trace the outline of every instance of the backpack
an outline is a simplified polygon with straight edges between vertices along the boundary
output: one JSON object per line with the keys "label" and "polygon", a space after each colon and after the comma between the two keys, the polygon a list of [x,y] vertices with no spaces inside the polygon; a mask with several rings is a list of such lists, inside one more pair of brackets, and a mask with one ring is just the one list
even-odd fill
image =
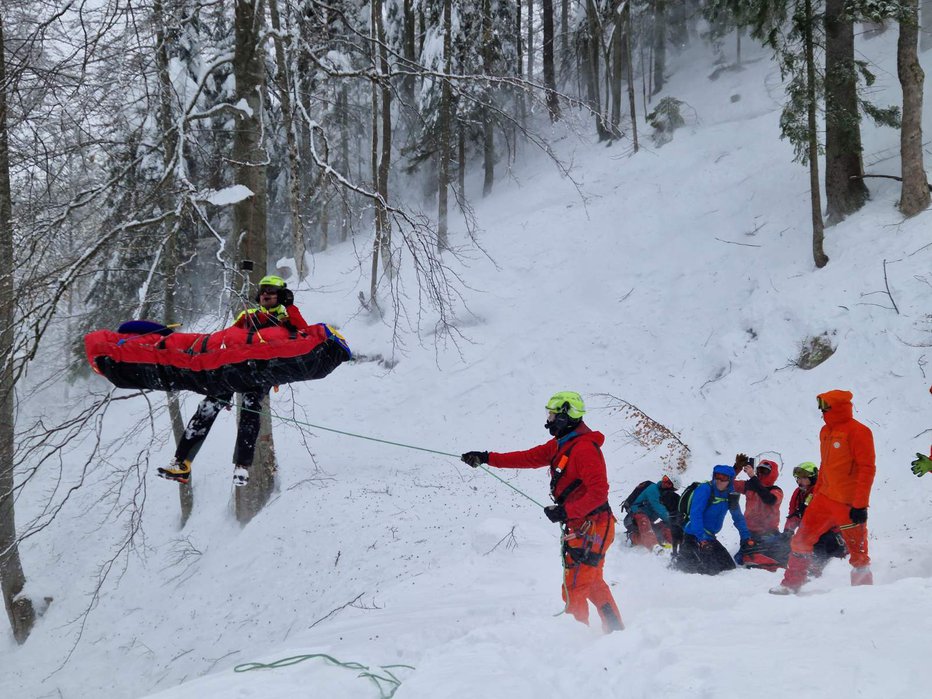
{"label": "backpack", "polygon": [[676,517],[678,525],[685,528],[689,520],[691,504],[694,492],[698,486],[704,482],[693,482],[685,488],[680,497],[677,509]]}
{"label": "backpack", "polygon": [[653,481],[647,480],[638,484],[621,504],[622,511],[626,512],[630,512],[631,506],[634,502],[647,487],[653,484]]}

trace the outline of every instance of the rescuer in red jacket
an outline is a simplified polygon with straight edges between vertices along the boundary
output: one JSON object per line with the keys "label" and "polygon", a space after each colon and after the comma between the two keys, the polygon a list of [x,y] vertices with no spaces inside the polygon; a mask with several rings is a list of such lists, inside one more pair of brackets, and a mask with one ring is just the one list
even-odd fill
{"label": "rescuer in red jacket", "polygon": [[820,432],[821,465],[811,501],[791,542],[791,554],[782,584],[769,590],[773,594],[789,594],[797,591],[806,581],[813,554],[813,547],[823,534],[838,526],[850,554],[851,585],[871,585],[873,581],[868,552],[867,523],[870,493],[876,470],[874,444],[871,430],[853,418],[852,392],[840,390],[832,390],[817,396],[818,402],[825,423]]}
{"label": "rescuer in red jacket", "polygon": [[[281,277],[269,275],[260,280],[256,301],[258,307],[245,310],[234,321],[234,326],[253,331],[261,338],[261,329],[282,326],[298,331],[306,329],[308,325],[293,302],[293,295]],[[189,482],[192,462],[207,436],[220,410],[231,407],[232,393],[204,397],[191,418],[177,447],[173,460],[167,467],[158,469],[158,476],[183,483]],[[233,479],[234,486],[245,486],[249,479],[249,468],[252,464],[259,431],[262,403],[271,387],[259,387],[255,391],[243,392],[233,459],[235,465]]]}
{"label": "rescuer in red jacket", "polygon": [[549,466],[551,496],[555,504],[544,508],[548,520],[562,525],[564,568],[563,595],[567,611],[584,624],[588,624],[590,601],[595,605],[606,633],[624,628],[620,613],[611,592],[602,575],[605,554],[614,539],[615,519],[608,502],[608,486],[605,462],[600,448],[605,436],[588,428],[582,421],[585,408],[582,397],[576,392],[558,392],[548,402],[546,427],[554,439],[529,450],[503,453],[473,451],[462,454],[461,459],[474,468],[484,464],[499,468],[537,468]]}

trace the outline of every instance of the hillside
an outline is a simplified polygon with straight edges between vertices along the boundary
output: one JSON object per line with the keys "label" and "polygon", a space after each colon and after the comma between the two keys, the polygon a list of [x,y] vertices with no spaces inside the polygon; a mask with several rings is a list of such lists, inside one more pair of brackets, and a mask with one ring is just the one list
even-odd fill
{"label": "hillside", "polygon": [[[898,183],[872,179],[866,209],[827,232],[828,267],[816,271],[811,260],[807,174],[777,135],[782,89],[776,67],[760,49],[743,70],[710,80],[711,60],[704,52],[679,55],[666,93],[685,101],[692,116],[668,144],[632,155],[625,141],[611,147],[577,141],[569,127],[553,134],[575,182],[561,176],[540,153],[526,152],[514,175],[476,206],[482,247],[455,264],[467,285],[456,325],[463,335],[435,340],[429,311],[420,337],[402,330],[403,347],[392,349],[393,326],[358,313],[357,291],[366,285],[350,244],[317,255],[309,288],[297,289],[297,302],[308,319],[337,323],[360,355],[394,357],[394,369],[372,361],[343,366],[325,380],[284,389],[273,397],[276,425],[281,487],[271,504],[243,530],[230,514],[233,416],[222,415],[195,464],[196,512],[179,532],[176,488],[154,477],[154,467],[171,458],[167,415],[148,427],[143,400],[115,408],[101,424],[104,441],[134,433],[138,452],[121,449],[97,464],[46,530],[22,546],[31,592],[56,598],[25,647],[16,647],[7,631],[0,641],[0,695],[7,697],[377,697],[380,691],[356,672],[312,660],[279,670],[233,673],[239,663],[319,653],[373,667],[401,664],[396,699],[480,696],[513,699],[593,694],[622,697],[745,697],[750,673],[755,697],[912,697],[932,682],[925,643],[932,631],[932,478],[915,479],[907,463],[931,442],[932,246],[927,213],[904,223],[896,210]],[[847,563],[836,562],[798,598],[768,596],[778,576],[750,569],[707,579],[669,571],[665,559],[615,543],[605,568],[628,629],[606,637],[561,615],[558,531],[526,497],[449,456],[331,433],[308,423],[452,454],[472,449],[512,450],[544,442],[544,402],[556,390],[577,390],[588,399],[587,424],[604,432],[614,507],[638,481],[662,472],[661,450],[643,447],[611,397],[628,401],[678,434],[691,450],[685,482],[702,479],[739,451],[775,458],[785,470],[778,483],[790,494],[792,466],[818,457],[816,393],[835,388],[853,390],[857,417],[874,431],[878,466],[869,519],[875,587],[849,588]],[[894,31],[859,46],[880,71],[874,99],[898,102]],[[898,175],[898,133],[864,124],[868,171]],[[829,360],[808,372],[793,366],[803,340],[825,333],[837,350]],[[547,502],[547,476],[539,471],[500,475],[539,503]],[[35,480],[16,504],[21,519],[32,515],[53,483]],[[66,484],[81,470],[82,445],[76,441],[64,471]],[[140,528],[132,551],[118,550],[129,521]],[[44,410],[64,401],[61,387],[46,390]],[[738,535],[726,524],[722,540],[734,551]],[[151,442],[156,463],[136,462]],[[110,573],[94,601],[102,566]],[[413,282],[408,282],[409,304],[418,305]]]}

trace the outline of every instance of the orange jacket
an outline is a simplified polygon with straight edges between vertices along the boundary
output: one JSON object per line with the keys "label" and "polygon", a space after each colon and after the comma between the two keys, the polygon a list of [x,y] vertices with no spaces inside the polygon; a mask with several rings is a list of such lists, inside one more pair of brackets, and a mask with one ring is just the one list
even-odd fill
{"label": "orange jacket", "polygon": [[825,423],[820,432],[821,464],[817,483],[813,491],[833,500],[857,508],[869,507],[870,491],[876,471],[874,444],[871,430],[852,417],[851,391],[833,390],[818,396],[831,407],[822,414]]}

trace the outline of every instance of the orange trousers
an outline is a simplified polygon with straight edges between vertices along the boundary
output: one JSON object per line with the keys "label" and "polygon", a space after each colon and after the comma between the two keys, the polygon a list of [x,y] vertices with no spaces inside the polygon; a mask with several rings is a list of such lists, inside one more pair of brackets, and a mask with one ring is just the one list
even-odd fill
{"label": "orange trousers", "polygon": [[[806,581],[809,565],[811,561],[814,546],[821,536],[837,526],[847,546],[850,555],[849,562],[854,569],[865,568],[871,564],[868,553],[867,530],[866,524],[852,524],[850,517],[851,505],[835,501],[816,493],[806,510],[799,528],[791,541],[791,554],[783,580],[783,585],[797,589]],[[856,575],[852,572],[852,584],[867,584],[864,573]]]}
{"label": "orange trousers", "polygon": [[566,527],[564,535],[564,564],[563,599],[566,604],[565,611],[584,624],[589,624],[589,601],[594,604],[602,622],[603,631],[607,633],[624,628],[620,613],[610,589],[603,577],[604,556],[614,539],[615,519],[609,512],[587,520],[578,528]]}

